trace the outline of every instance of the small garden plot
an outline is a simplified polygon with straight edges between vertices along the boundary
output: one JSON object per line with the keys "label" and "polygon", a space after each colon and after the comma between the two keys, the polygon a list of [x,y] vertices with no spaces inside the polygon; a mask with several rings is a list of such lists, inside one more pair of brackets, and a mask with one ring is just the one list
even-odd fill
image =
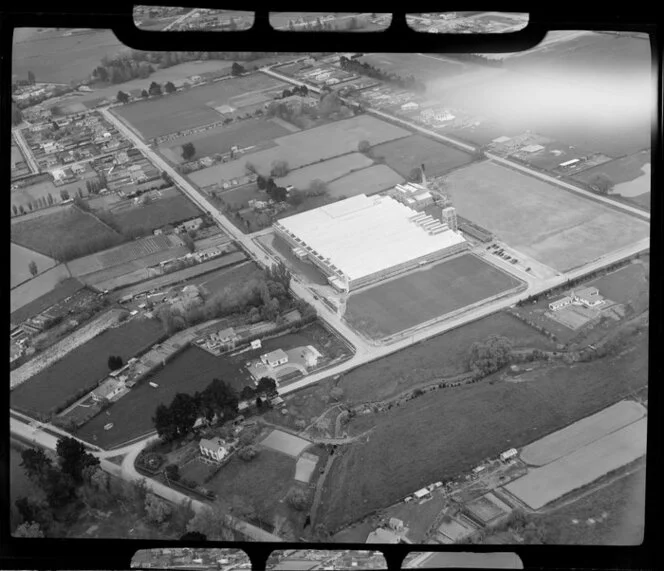
{"label": "small garden plot", "polygon": [[424,163],[427,176],[438,176],[453,169],[474,161],[472,156],[457,149],[421,135],[414,135],[371,148],[371,156],[384,158],[387,165],[395,170],[404,177],[408,177],[414,168],[418,168]]}
{"label": "small garden plot", "polygon": [[39,217],[12,223],[11,228],[11,239],[18,244],[58,259],[62,257],[69,259],[85,254],[92,250],[98,250],[115,245],[123,241],[123,237],[92,215],[84,212],[75,207],[68,207]]}

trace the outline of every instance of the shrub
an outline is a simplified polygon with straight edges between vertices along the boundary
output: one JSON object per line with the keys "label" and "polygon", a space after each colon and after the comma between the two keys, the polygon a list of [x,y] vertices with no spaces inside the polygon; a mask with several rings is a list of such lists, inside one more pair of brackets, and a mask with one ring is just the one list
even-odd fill
{"label": "shrub", "polygon": [[165,468],[165,472],[168,478],[169,479],[175,481],[179,481],[181,476],[180,475],[179,469],[178,465],[174,464],[170,464]]}
{"label": "shrub", "polygon": [[290,506],[294,509],[298,511],[305,511],[309,505],[309,494],[303,489],[299,487],[292,487],[287,494],[286,499]]}
{"label": "shrub", "polygon": [[238,455],[243,461],[248,462],[252,460],[258,453],[258,452],[255,446],[250,445],[242,448],[238,451]]}

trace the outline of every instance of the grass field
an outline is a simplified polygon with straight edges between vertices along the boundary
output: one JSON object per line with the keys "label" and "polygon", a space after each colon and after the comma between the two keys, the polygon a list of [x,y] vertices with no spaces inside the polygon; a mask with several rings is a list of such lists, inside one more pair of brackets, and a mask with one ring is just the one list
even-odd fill
{"label": "grass field", "polygon": [[367,115],[360,115],[355,117],[331,123],[275,139],[277,146],[266,150],[246,155],[232,162],[214,166],[191,174],[189,178],[200,186],[205,186],[225,180],[244,175],[246,161],[253,163],[261,174],[269,174],[273,160],[285,160],[292,169],[341,155],[357,151],[358,142],[366,139],[371,146],[407,136],[409,132],[401,128]]}
{"label": "grass field", "polygon": [[260,148],[271,146],[273,139],[289,134],[291,131],[269,119],[248,119],[225,126],[216,128],[201,134],[183,137],[160,146],[160,150],[172,161],[178,164],[184,162],[181,153],[183,144],[190,142],[194,144],[196,151],[194,158],[209,156],[219,153],[223,154],[229,152],[232,146],[236,145],[241,148],[256,146]]}
{"label": "grass field", "polygon": [[58,264],[34,278],[10,290],[10,311],[12,314],[30,303],[47,294],[57,287],[63,281],[70,277],[70,273],[64,264]]}
{"label": "grass field", "polygon": [[490,230],[510,246],[559,271],[565,271],[582,265],[610,252],[638,241],[649,236],[649,224],[539,180],[490,162],[486,161],[453,171],[446,178],[446,187],[452,201],[460,215]]}
{"label": "grass field", "polygon": [[350,296],[344,317],[353,327],[374,338],[380,338],[409,328],[517,287],[522,282],[471,254],[465,254],[422,270],[415,271],[407,275],[370,288]]}
{"label": "grass field", "polygon": [[[534,522],[556,532],[556,544],[565,545],[638,545],[643,539],[645,515],[646,470],[642,468],[637,471],[601,488],[585,497],[545,515],[531,516]],[[594,524],[587,523],[590,518],[595,520]]]}
{"label": "grass field", "polygon": [[133,103],[117,109],[116,112],[140,131],[144,138],[149,139],[175,132],[208,124],[219,120],[223,117],[214,109],[228,103],[232,98],[252,92],[260,92],[283,89],[286,84],[262,74],[254,74],[246,77],[229,79],[175,94],[156,100]]}
{"label": "grass field", "polygon": [[44,175],[35,183],[18,190],[12,191],[10,195],[11,203],[17,207],[23,206],[26,212],[30,212],[28,203],[37,201],[41,198],[47,201],[49,193],[52,197],[55,205],[62,203],[61,191],[67,191],[71,197],[75,196],[80,190],[85,198],[89,195],[86,186],[86,181],[90,179],[94,179],[98,177],[94,172],[88,169],[82,176],[82,179],[72,183],[56,186],[48,175]]}
{"label": "grass field", "polygon": [[504,488],[533,509],[538,509],[567,494],[591,483],[604,475],[630,463],[646,454],[647,419],[643,418],[603,437],[556,460],[545,466],[531,470],[528,474],[507,484]]}
{"label": "grass field", "polygon": [[11,238],[13,242],[42,253],[48,255],[54,252],[62,251],[71,246],[86,242],[92,235],[96,238],[115,238],[119,244],[122,240],[121,236],[102,223],[92,215],[81,211],[75,207],[69,207],[37,218],[16,222],[11,225]]}
{"label": "grass field", "polygon": [[[633,341],[634,350],[590,363],[550,367],[540,381],[527,383],[486,382],[429,393],[425,398],[417,398],[389,412],[371,417],[359,417],[350,423],[351,432],[374,428],[367,443],[350,446],[333,465],[324,494],[324,508],[318,516],[331,530],[355,520],[376,509],[389,505],[431,482],[453,477],[471,468],[484,458],[493,457],[505,449],[524,445],[622,399],[626,393],[647,386],[647,334],[638,334]],[[396,371],[385,366],[383,380],[395,375]],[[422,434],[432,434],[434,438],[422,438]],[[445,361],[445,353],[440,351],[440,360]]]}
{"label": "grass field", "polygon": [[450,60],[442,59],[433,55],[394,53],[388,54],[383,53],[379,54],[370,54],[360,58],[359,61],[368,63],[385,71],[402,76],[414,75],[418,79],[422,81],[452,77],[463,73],[468,66]]}
{"label": "grass field", "polygon": [[420,135],[411,136],[377,146],[371,149],[371,156],[376,157],[384,157],[386,164],[403,176],[408,177],[412,169],[424,164],[427,176],[437,176],[463,165],[472,162],[473,158],[462,151]]}
{"label": "grass field", "polygon": [[57,264],[56,260],[30,249],[24,247],[17,244],[11,243],[10,250],[10,286],[13,287],[33,277],[29,269],[29,265],[33,260],[37,266],[37,271],[41,273]]}
{"label": "grass field", "polygon": [[120,355],[125,362],[144,347],[151,346],[163,333],[161,325],[157,320],[134,319],[119,327],[108,330],[71,352],[65,357],[19,386],[10,395],[10,403],[24,409],[40,412],[47,412],[53,407],[65,401],[73,394],[85,387],[93,388],[109,372],[107,360],[110,355]]}
{"label": "grass field", "polygon": [[128,51],[128,48],[121,43],[110,30],[92,30],[82,33],[66,36],[67,30],[46,29],[39,33],[36,28],[24,28],[15,30],[12,57],[12,73],[25,80],[29,71],[33,71],[37,82],[51,82],[68,84],[72,80],[85,80],[95,67],[99,65],[102,57],[107,56],[111,57],[119,52]]}
{"label": "grass field", "polygon": [[542,466],[559,459],[570,453],[630,424],[642,418],[646,413],[646,409],[634,401],[622,401],[612,406],[545,437],[523,448],[519,457],[526,463],[535,466]]}
{"label": "grass field", "polygon": [[328,194],[334,198],[349,197],[359,194],[365,194],[369,195],[383,191],[393,187],[397,184],[404,182],[404,178],[386,165],[379,164],[368,168],[353,172],[345,176],[330,183],[328,187]]}
{"label": "grass field", "polygon": [[292,185],[296,188],[305,190],[314,179],[319,179],[325,182],[331,181],[343,176],[356,169],[362,169],[372,165],[372,160],[360,153],[351,153],[308,166],[291,171],[287,176],[275,180],[280,186]]}
{"label": "grass field", "polygon": [[154,200],[150,204],[114,213],[115,218],[122,232],[127,232],[139,229],[149,232],[157,228],[201,215],[202,211],[186,196],[179,194],[176,196]]}
{"label": "grass field", "polygon": [[482,341],[492,334],[504,336],[512,340],[514,347],[528,347],[553,350],[556,346],[547,338],[515,318],[505,313],[497,313],[430,339],[344,374],[339,382],[345,393],[347,399],[355,403],[387,399],[420,384],[444,377],[452,377],[469,371],[469,353],[471,345],[477,341]]}

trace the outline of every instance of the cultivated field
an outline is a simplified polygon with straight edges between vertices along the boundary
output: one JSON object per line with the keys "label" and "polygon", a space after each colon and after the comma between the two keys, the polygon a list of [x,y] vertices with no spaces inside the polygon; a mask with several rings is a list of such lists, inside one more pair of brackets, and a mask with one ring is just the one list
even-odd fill
{"label": "cultivated field", "polygon": [[404,182],[404,177],[394,171],[386,165],[379,164],[368,168],[353,172],[345,176],[330,183],[328,187],[328,194],[335,198],[350,197],[360,193],[369,195],[383,191],[393,187],[397,184]]}
{"label": "cultivated field", "polygon": [[120,317],[127,312],[123,310],[114,309],[107,312],[74,332],[64,339],[53,345],[20,367],[10,373],[10,387],[14,388],[28,379],[59,360],[71,351],[92,339],[105,330],[119,322]]}
{"label": "cultivated field", "polygon": [[469,154],[452,147],[420,135],[411,136],[377,146],[371,149],[371,157],[384,157],[386,164],[403,176],[408,177],[413,168],[419,168],[420,164],[425,164],[425,171],[428,176],[437,176],[463,165],[470,163],[473,159]]}
{"label": "cultivated field", "polygon": [[169,235],[159,235],[139,239],[98,253],[76,259],[68,264],[73,276],[81,276],[133,262],[137,262],[140,267],[146,267],[139,261],[145,257],[166,252],[168,257],[174,256],[172,250],[179,247],[181,241],[177,237]]}
{"label": "cultivated field", "polygon": [[306,189],[315,178],[327,182],[337,179],[357,169],[363,169],[372,165],[372,161],[364,155],[359,153],[351,153],[291,171],[287,176],[276,179],[274,180],[281,186],[292,185],[296,188],[301,189]]}
{"label": "cultivated field", "polygon": [[95,67],[99,65],[103,56],[111,57],[116,54],[128,50],[115,36],[110,30],[92,30],[67,36],[68,30],[45,29],[41,33],[35,28],[24,28],[15,30],[12,58],[12,73],[26,80],[28,71],[33,71],[37,82],[51,82],[68,84],[72,80],[82,80],[87,78]]}
{"label": "cultivated field", "polygon": [[141,132],[144,138],[149,139],[175,132],[208,124],[221,120],[222,116],[215,108],[228,104],[237,96],[276,90],[283,90],[286,84],[263,74],[254,74],[249,76],[219,81],[213,84],[170,95],[156,101],[147,101],[130,104],[116,109],[117,114],[125,119]]}
{"label": "cultivated field", "polygon": [[543,467],[534,469],[524,476],[507,484],[504,488],[533,509],[539,509],[551,502],[594,481],[607,473],[626,465],[646,454],[647,430],[647,419],[643,418],[629,425],[576,450]]}
{"label": "cultivated field", "polygon": [[555,186],[493,163],[487,160],[452,172],[446,178],[446,187],[452,201],[460,215],[490,230],[510,246],[559,271],[565,271],[585,264],[615,250],[641,240],[649,235],[649,224]]}
{"label": "cultivated field", "polygon": [[150,232],[155,229],[201,215],[201,210],[186,196],[179,194],[177,196],[160,198],[146,205],[121,211],[113,211],[114,216],[122,232],[129,232],[139,230]]}
{"label": "cultivated field", "polygon": [[121,236],[90,214],[83,212],[75,207],[68,207],[40,217],[24,221],[20,220],[12,223],[11,228],[11,237],[12,241],[29,248],[48,255],[57,254],[72,246],[86,243],[93,236],[97,239],[107,238],[110,240],[114,239],[118,242],[122,241]]}
{"label": "cultivated field", "polygon": [[[629,392],[646,387],[648,379],[647,364],[648,343],[647,334],[640,334],[631,342],[634,350],[593,362],[550,367],[538,381],[523,383],[486,382],[436,391],[410,401],[383,414],[357,417],[348,427],[352,435],[374,428],[367,442],[350,445],[333,464],[319,517],[332,530],[397,501],[429,483],[454,477],[476,466],[482,459],[495,456],[508,447],[519,447],[623,399]],[[382,374],[377,381],[389,382],[394,377],[414,375],[421,364],[409,352],[423,350],[418,346],[381,360]],[[348,394],[352,394],[354,379],[361,382],[363,369],[376,367],[371,364],[354,371],[340,381]],[[444,367],[448,357],[443,349],[428,347],[427,355],[435,351],[436,360]],[[466,341],[464,348],[466,354],[471,343]],[[436,435],[431,438],[422,438],[422,434]],[[392,367],[382,362],[392,360]]]}
{"label": "cultivated field", "polygon": [[72,276],[64,264],[59,264],[40,274],[36,277],[10,290],[10,310],[13,320],[19,317],[12,315],[28,304],[47,294],[57,287],[59,283]]}
{"label": "cultivated field", "polygon": [[199,158],[216,154],[224,154],[230,151],[231,147],[235,145],[241,148],[254,147],[264,148],[272,146],[272,140],[292,132],[271,119],[249,119],[226,126],[218,127],[200,134],[180,138],[166,143],[160,146],[160,151],[172,161],[178,164],[184,162],[182,155],[182,145],[189,142],[194,144],[196,151],[194,158]]}
{"label": "cultivated field", "polygon": [[380,338],[404,330],[515,288],[522,282],[471,254],[465,254],[424,269],[415,271],[403,277],[397,278],[351,295],[347,303],[345,318],[353,327],[374,338]]}
{"label": "cultivated field", "polygon": [[13,288],[21,283],[30,279],[33,277],[29,269],[30,263],[34,261],[37,267],[38,274],[58,264],[55,260],[38,252],[29,249],[12,242],[10,248],[10,286]]}
{"label": "cultivated field", "polygon": [[10,404],[24,410],[46,413],[55,406],[61,404],[78,391],[88,387],[91,391],[109,372],[107,360],[110,355],[120,355],[125,362],[142,349],[150,346],[164,334],[161,325],[157,320],[133,319],[124,325],[108,330],[69,353],[67,356],[53,364],[16,388],[10,395]]}
{"label": "cultivated field", "polygon": [[232,162],[214,166],[191,174],[189,178],[201,187],[244,175],[246,161],[253,163],[261,174],[269,174],[273,160],[286,160],[291,169],[341,155],[357,151],[358,142],[366,139],[371,145],[375,145],[410,135],[406,130],[367,115],[360,115],[355,117],[331,123],[275,139],[276,147],[244,156]]}
{"label": "cultivated field", "polygon": [[610,407],[530,444],[521,451],[520,458],[528,464],[535,466],[543,466],[596,441],[644,417],[647,409],[634,401],[622,401]]}

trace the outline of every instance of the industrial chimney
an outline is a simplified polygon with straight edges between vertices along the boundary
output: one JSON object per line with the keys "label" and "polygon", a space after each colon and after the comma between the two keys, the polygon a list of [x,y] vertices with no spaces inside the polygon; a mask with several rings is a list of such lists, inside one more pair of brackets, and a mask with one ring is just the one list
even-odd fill
{"label": "industrial chimney", "polygon": [[421,184],[426,187],[427,182],[426,184],[425,166],[423,162],[421,165]]}

